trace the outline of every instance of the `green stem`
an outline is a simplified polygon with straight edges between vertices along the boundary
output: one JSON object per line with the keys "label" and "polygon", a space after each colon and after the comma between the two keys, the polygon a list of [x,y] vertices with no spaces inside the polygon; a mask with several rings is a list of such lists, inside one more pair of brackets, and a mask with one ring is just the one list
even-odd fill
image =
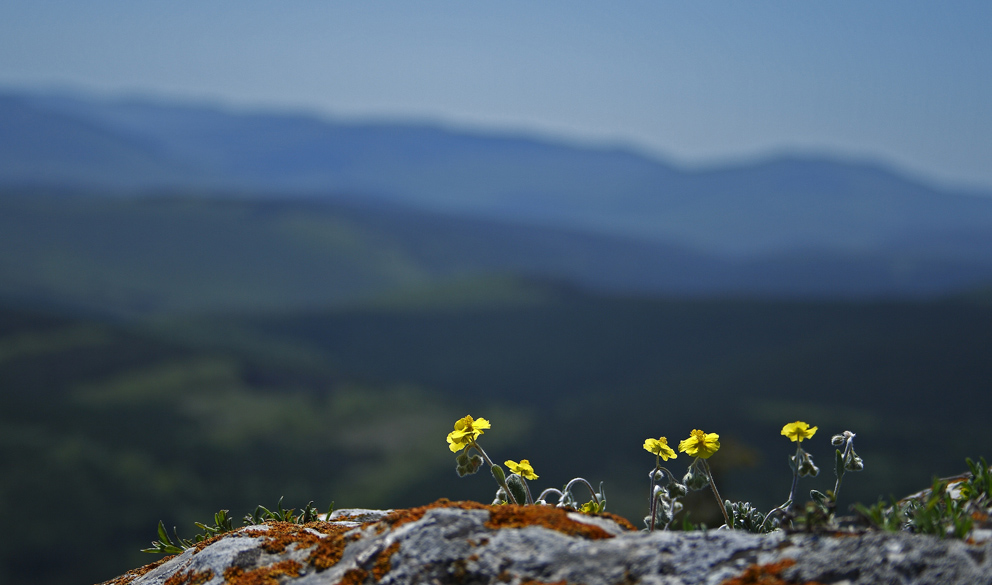
{"label": "green stem", "polygon": [[659,471],[663,471],[668,475],[669,483],[674,480],[674,475],[666,468],[660,465],[660,463],[656,457],[656,467],[651,471],[649,476],[650,486],[650,500],[649,511],[651,520],[650,521],[650,527],[649,531],[652,532],[655,530],[656,515],[657,509],[657,498],[655,492],[655,476]]}
{"label": "green stem", "polygon": [[528,504],[533,506],[534,502],[526,478],[523,478],[523,483],[525,490]]}
{"label": "green stem", "polygon": [[801,446],[801,442],[797,442],[797,448],[793,468],[793,481],[788,500],[790,507],[794,501],[798,484],[799,472],[800,456],[802,452]]}
{"label": "green stem", "polygon": [[[491,473],[494,466],[492,461],[482,447],[474,440],[471,443],[471,447],[476,449],[481,455],[489,467]],[[511,503],[518,504],[509,489],[505,482],[505,478],[501,480],[493,474],[494,479],[496,480],[500,488],[503,489]]]}
{"label": "green stem", "polygon": [[761,525],[761,530],[764,530],[765,525],[775,514],[784,513],[792,507],[795,497],[798,484],[799,473],[798,469],[799,465],[801,449],[801,443],[797,442],[797,448],[793,463],[793,478],[792,485],[788,499],[785,503],[770,511],[765,517]]}
{"label": "green stem", "polygon": [[653,532],[655,529],[656,514],[657,506],[657,498],[655,494],[655,474],[659,471],[659,467],[656,463],[656,466],[649,474],[650,491],[649,500],[649,509],[650,519],[649,532]]}
{"label": "green stem", "polygon": [[564,491],[569,492],[573,484],[578,483],[583,483],[587,487],[590,492],[594,502],[600,508],[600,501],[595,490],[589,482],[583,478],[574,478],[567,484]]}
{"label": "green stem", "polygon": [[844,450],[841,457],[843,462],[837,467],[836,471],[837,477],[832,495],[832,503],[835,508],[838,500],[839,490],[846,471],[845,465],[850,453],[853,449],[853,435],[848,437],[847,437]]}
{"label": "green stem", "polygon": [[709,483],[725,520],[725,523],[729,529],[733,529],[723,501],[715,485],[715,482],[711,471],[708,465],[704,459],[698,458],[696,459],[702,464],[709,479]]}

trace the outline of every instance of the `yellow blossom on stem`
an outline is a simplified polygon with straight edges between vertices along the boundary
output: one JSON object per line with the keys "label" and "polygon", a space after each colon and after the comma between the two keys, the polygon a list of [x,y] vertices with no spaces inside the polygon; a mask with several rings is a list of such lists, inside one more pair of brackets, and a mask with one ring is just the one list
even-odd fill
{"label": "yellow blossom on stem", "polygon": [[529,480],[535,480],[539,477],[535,472],[528,459],[522,459],[519,464],[511,460],[507,460],[503,463],[510,469],[511,473],[515,473]]}
{"label": "yellow blossom on stem", "polygon": [[785,425],[782,429],[781,434],[787,437],[793,442],[797,442],[801,443],[804,439],[812,438],[818,429],[816,426],[811,427],[805,422],[797,421]]}
{"label": "yellow blossom on stem", "polygon": [[447,441],[452,452],[456,452],[473,444],[476,439],[484,432],[484,429],[490,429],[490,422],[484,418],[474,419],[470,414],[456,421],[453,431],[447,435]]}
{"label": "yellow blossom on stem", "polygon": [[665,461],[676,458],[677,456],[674,450],[668,445],[666,437],[661,437],[658,439],[649,438],[643,443],[643,448],[651,453],[661,457]]}
{"label": "yellow blossom on stem", "polygon": [[690,436],[686,439],[681,441],[678,447],[680,452],[684,452],[691,456],[707,459],[720,449],[719,435],[715,433],[708,434],[701,430],[696,429],[691,431]]}

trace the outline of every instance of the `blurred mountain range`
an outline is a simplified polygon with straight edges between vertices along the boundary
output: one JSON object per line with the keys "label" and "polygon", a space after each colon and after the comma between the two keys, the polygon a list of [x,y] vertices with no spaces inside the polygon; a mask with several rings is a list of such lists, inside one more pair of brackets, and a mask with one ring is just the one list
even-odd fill
{"label": "blurred mountain range", "polygon": [[[468,274],[509,272],[569,281],[601,290],[679,295],[868,296],[933,295],[992,282],[992,193],[963,193],[935,188],[872,164],[821,159],[782,158],[745,166],[687,171],[627,150],[583,148],[522,137],[474,134],[425,125],[336,122],[303,115],[235,112],[207,106],[169,105],[145,100],[101,101],[73,94],[0,93],[0,172],[3,293],[87,305],[64,290],[52,266],[76,262],[94,268],[78,285],[137,310],[223,308],[209,299],[226,284],[241,296],[227,308],[266,307],[287,293],[296,305],[320,305]],[[171,297],[156,275],[169,267],[181,271],[168,279],[201,300],[199,307]],[[197,279],[207,273],[218,279],[211,284]],[[194,269],[185,263],[194,249]]]}

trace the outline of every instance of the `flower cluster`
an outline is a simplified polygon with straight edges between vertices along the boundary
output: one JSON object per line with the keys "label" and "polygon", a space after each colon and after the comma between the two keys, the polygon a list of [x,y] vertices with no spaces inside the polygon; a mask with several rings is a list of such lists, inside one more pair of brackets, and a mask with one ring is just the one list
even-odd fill
{"label": "flower cluster", "polygon": [[731,524],[712,478],[712,474],[705,461],[720,449],[719,434],[706,432],[694,428],[688,438],[681,441],[678,446],[679,451],[694,458],[681,482],[676,481],[674,475],[668,470],[660,465],[661,460],[667,461],[677,457],[675,451],[669,447],[666,437],[646,439],[642,448],[656,455],[656,466],[649,474],[650,482],[650,493],[649,514],[644,521],[649,530],[653,531],[658,524],[666,529],[682,507],[677,500],[687,494],[689,490],[701,490],[710,485],[728,524]]}
{"label": "flower cluster", "polygon": [[[650,490],[649,514],[644,520],[647,528],[653,531],[658,525],[666,530],[682,508],[679,499],[685,497],[689,491],[710,488],[723,515],[726,527],[762,532],[776,529],[783,520],[790,521],[799,477],[817,477],[819,470],[811,456],[803,447],[803,441],[814,438],[819,428],[802,421],[796,421],[782,426],[781,435],[796,443],[796,452],[789,457],[793,480],[788,500],[764,516],[749,503],[724,501],[720,496],[707,461],[721,449],[720,435],[694,429],[677,446],[678,452],[688,455],[692,460],[681,480],[661,464],[679,457],[665,436],[645,439],[643,448],[655,456],[655,467],[649,472]],[[597,492],[586,479],[574,478],[561,489],[549,488],[540,493],[536,500],[532,497],[528,483],[539,478],[529,459],[505,460],[504,464],[510,471],[509,475],[498,465],[494,464],[480,444],[478,439],[492,426],[488,420],[467,415],[457,421],[446,439],[450,450],[456,453],[456,470],[460,476],[475,474],[485,463],[499,486],[493,504],[546,504],[549,496],[557,496],[557,506],[566,506],[588,513],[604,512],[605,502],[602,485]],[[862,470],[863,462],[853,449],[854,432],[847,431],[832,437],[832,445],[844,448],[836,452],[837,482],[833,491],[824,494],[814,490],[810,492],[812,503],[828,521],[832,521],[832,510],[845,472]],[[576,500],[571,492],[572,486],[584,484],[593,498],[584,504]]]}
{"label": "flower cluster", "polygon": [[[529,459],[522,459],[518,462],[505,459],[504,463],[510,471],[510,475],[506,474],[502,467],[493,463],[478,441],[479,437],[487,430],[492,428],[490,422],[483,418],[474,419],[470,414],[457,421],[446,439],[450,450],[456,453],[456,471],[460,477],[476,473],[483,464],[487,465],[498,486],[493,504],[535,504],[527,480],[535,480],[539,478]],[[558,506],[568,506],[586,513],[604,512],[606,503],[602,487],[597,492],[588,481],[577,477],[566,484],[562,490],[551,488],[542,491],[536,503],[546,505],[546,498],[552,495],[558,496]],[[584,504],[580,504],[571,493],[572,487],[578,484],[584,484],[592,495],[592,500]]]}
{"label": "flower cluster", "polygon": [[[781,434],[796,444],[796,452],[788,458],[794,475],[788,501],[765,515],[746,502],[733,502],[722,500],[714,482],[712,473],[706,461],[720,450],[720,435],[693,429],[687,438],[678,443],[678,452],[694,457],[680,483],[668,469],[661,466],[661,462],[676,458],[677,454],[669,445],[666,437],[646,439],[642,447],[656,456],[656,463],[650,474],[650,497],[649,514],[644,520],[648,530],[653,530],[659,525],[666,529],[682,507],[678,500],[692,490],[711,489],[724,516],[725,526],[757,532],[767,532],[776,528],[783,517],[790,519],[799,477],[817,477],[819,470],[811,456],[803,447],[803,441],[813,438],[819,428],[802,421],[796,421],[782,426]],[[844,451],[837,450],[837,483],[833,491],[825,494],[811,490],[812,505],[820,507],[821,516],[832,522],[832,509],[845,471],[855,471],[863,468],[863,462],[853,450],[854,433],[847,431],[832,438],[834,446],[844,446]]]}

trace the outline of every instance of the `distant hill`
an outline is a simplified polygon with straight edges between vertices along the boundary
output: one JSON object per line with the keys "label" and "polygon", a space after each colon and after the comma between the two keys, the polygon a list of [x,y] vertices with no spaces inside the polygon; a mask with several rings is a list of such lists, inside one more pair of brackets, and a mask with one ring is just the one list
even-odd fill
{"label": "distant hill", "polygon": [[806,297],[915,296],[941,294],[989,281],[992,263],[978,256],[965,256],[957,263],[900,250],[871,257],[808,253],[749,259],[727,259],[657,242],[441,215],[389,205],[350,204],[315,201],[220,198],[194,194],[135,198],[102,197],[31,190],[0,192],[0,297],[39,307],[60,307],[121,316],[312,309],[361,303],[418,290],[433,290],[444,282],[456,287],[483,282],[507,293],[533,279],[611,293],[680,296],[748,295],[783,298]]}
{"label": "distant hill", "polygon": [[[933,188],[868,162],[786,157],[745,166],[687,171],[627,150],[582,148],[518,136],[498,136],[456,131],[434,126],[391,123],[346,123],[297,114],[235,112],[214,107],[155,103],[147,100],[101,101],[67,95],[7,93],[0,98],[0,184],[54,184],[124,189],[171,188],[235,190],[332,199],[343,193],[398,202],[417,208],[497,220],[664,242],[720,256],[761,256],[816,251],[870,256],[899,242],[916,240],[921,233],[934,242],[964,231],[988,239],[992,233],[992,193],[964,194]],[[982,247],[984,258],[992,257],[992,251]]]}

